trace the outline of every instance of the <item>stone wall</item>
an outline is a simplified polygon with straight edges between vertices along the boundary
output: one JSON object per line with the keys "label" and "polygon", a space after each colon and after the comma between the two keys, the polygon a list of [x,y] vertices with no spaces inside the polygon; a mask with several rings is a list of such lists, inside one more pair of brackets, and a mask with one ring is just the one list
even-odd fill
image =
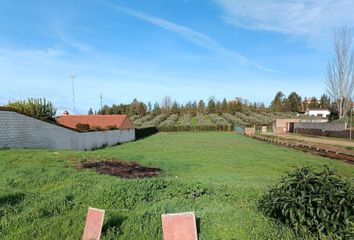
{"label": "stone wall", "polygon": [[135,129],[102,131],[92,132],[78,132],[61,126],[36,119],[13,111],[0,110],[0,148],[33,148],[56,149],[87,150],[92,150],[107,145],[112,145],[136,140],[135,139]]}

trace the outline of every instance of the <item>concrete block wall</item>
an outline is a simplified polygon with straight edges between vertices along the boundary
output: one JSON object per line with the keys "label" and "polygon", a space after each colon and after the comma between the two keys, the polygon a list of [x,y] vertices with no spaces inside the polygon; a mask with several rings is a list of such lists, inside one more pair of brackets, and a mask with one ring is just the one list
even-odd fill
{"label": "concrete block wall", "polygon": [[298,122],[294,124],[295,133],[297,129],[318,129],[324,131],[342,131],[346,130],[347,125],[346,123],[334,122],[322,122],[324,123],[318,122]]}
{"label": "concrete block wall", "polygon": [[135,140],[135,131],[134,129],[91,132],[79,132],[33,118],[13,111],[0,110],[0,148],[34,148],[57,149],[86,150],[90,150],[101,147],[104,145],[112,145],[131,141]]}

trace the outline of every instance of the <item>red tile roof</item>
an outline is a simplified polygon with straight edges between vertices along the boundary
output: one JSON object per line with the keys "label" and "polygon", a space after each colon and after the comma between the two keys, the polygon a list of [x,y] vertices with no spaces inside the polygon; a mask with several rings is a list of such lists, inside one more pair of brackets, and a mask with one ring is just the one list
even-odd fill
{"label": "red tile roof", "polygon": [[76,129],[76,125],[79,123],[83,124],[87,124],[91,127],[96,127],[105,128],[111,126],[115,126],[119,129],[130,129],[135,127],[127,115],[63,115],[61,116],[56,118],[56,120],[58,124],[66,126],[73,129]]}

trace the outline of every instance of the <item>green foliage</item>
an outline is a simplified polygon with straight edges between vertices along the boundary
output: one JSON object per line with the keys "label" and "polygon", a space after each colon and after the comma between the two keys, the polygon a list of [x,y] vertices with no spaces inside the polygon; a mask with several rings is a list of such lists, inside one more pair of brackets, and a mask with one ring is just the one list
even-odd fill
{"label": "green foliage", "polygon": [[290,106],[290,111],[294,112],[298,112],[302,110],[302,107],[301,98],[296,92],[292,92],[288,97],[288,99]]}
{"label": "green foliage", "polygon": [[90,129],[90,125],[89,124],[77,123],[76,125],[76,129],[79,131],[89,131]]}
{"label": "green foliage", "polygon": [[326,109],[331,110],[331,104],[330,97],[328,95],[324,94],[322,96],[321,94],[320,103],[320,108],[322,109]]}
{"label": "green foliage", "polygon": [[283,111],[283,107],[285,96],[280,90],[279,92],[277,92],[272,102],[271,101],[271,105],[270,107],[273,112],[279,112]]}
{"label": "green foliage", "polygon": [[216,98],[213,97],[209,98],[207,110],[208,113],[216,113],[216,104],[215,99]]}
{"label": "green foliage", "polygon": [[291,226],[297,233],[310,232],[319,238],[325,236],[333,238],[349,239],[353,237],[354,211],[354,190],[350,182],[335,175],[333,170],[327,168],[321,172],[317,172],[308,167],[304,167],[291,172],[282,179],[278,185],[270,190],[270,192],[261,199],[260,206],[266,215],[279,220],[284,223]]}
{"label": "green foliage", "polygon": [[308,106],[310,108],[315,109],[319,108],[319,102],[316,97],[312,97],[310,102]]}
{"label": "green foliage", "polygon": [[16,109],[18,111],[32,116],[43,120],[53,121],[56,114],[56,109],[50,101],[46,101],[46,99],[44,98],[37,98],[39,99],[32,98],[28,98],[28,100],[21,100],[13,102],[9,102],[6,107],[11,107]]}
{"label": "green foliage", "polygon": [[146,114],[147,110],[147,106],[142,102],[141,102],[136,99],[135,99],[129,104],[124,104],[122,103],[118,105],[117,104],[113,104],[112,106],[105,105],[96,113],[98,114],[107,115],[120,114],[124,114],[132,116],[133,115],[142,115]]}

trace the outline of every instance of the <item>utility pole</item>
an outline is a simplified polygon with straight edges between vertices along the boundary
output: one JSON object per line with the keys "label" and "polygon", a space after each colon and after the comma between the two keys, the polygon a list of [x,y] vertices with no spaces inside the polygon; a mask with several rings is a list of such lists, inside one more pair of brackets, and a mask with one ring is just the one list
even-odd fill
{"label": "utility pole", "polygon": [[77,77],[74,75],[70,75],[69,78],[71,78],[72,82],[72,96],[73,110],[73,114],[76,114],[75,98],[75,92],[74,79]]}
{"label": "utility pole", "polygon": [[99,97],[100,97],[100,110],[102,110],[102,103],[103,95],[101,93]]}
{"label": "utility pole", "polygon": [[351,106],[351,110],[350,114],[351,112],[350,117],[350,140],[352,140],[352,121],[353,115],[352,117],[353,110],[353,106]]}

